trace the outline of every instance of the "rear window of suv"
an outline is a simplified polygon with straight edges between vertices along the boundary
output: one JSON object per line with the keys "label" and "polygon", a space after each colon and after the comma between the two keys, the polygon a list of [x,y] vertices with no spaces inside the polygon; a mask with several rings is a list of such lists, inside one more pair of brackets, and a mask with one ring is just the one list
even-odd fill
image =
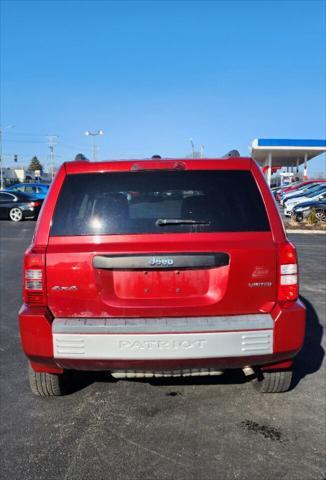
{"label": "rear window of suv", "polygon": [[65,236],[111,234],[128,234],[200,232],[223,232],[266,231],[270,229],[264,205],[256,183],[250,171],[159,171],[71,174],[66,177],[58,199],[52,223],[51,236]]}

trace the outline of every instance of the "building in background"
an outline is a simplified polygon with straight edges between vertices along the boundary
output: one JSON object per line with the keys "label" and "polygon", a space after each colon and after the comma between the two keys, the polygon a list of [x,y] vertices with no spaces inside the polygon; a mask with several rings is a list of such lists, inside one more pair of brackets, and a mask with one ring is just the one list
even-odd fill
{"label": "building in background", "polygon": [[[314,140],[276,139],[256,139],[252,142],[251,149],[251,156],[261,165],[262,169],[266,176],[268,184],[272,185],[272,174],[278,172],[281,179],[288,178],[294,178],[299,177],[299,167],[303,164],[303,179],[308,178],[308,162],[313,158],[326,152],[326,140]],[[286,171],[281,172],[279,171],[286,168]]]}
{"label": "building in background", "polygon": [[[4,188],[19,182],[34,182],[36,181],[44,183],[50,183],[52,179],[50,173],[42,172],[40,176],[36,176],[33,171],[30,171],[24,168],[12,168],[4,167],[3,170],[3,178]],[[34,172],[37,173],[39,172]]]}

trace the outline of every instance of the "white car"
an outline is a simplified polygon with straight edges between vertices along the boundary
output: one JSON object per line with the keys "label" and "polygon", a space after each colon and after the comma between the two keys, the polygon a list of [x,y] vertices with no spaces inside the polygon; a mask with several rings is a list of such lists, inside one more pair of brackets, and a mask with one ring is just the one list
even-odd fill
{"label": "white car", "polygon": [[284,205],[284,215],[287,216],[291,216],[292,211],[294,207],[295,206],[299,204],[304,202],[313,201],[318,200],[316,201],[322,200],[326,198],[326,188],[321,190],[317,192],[312,193],[308,195],[302,196],[295,198],[287,200]]}

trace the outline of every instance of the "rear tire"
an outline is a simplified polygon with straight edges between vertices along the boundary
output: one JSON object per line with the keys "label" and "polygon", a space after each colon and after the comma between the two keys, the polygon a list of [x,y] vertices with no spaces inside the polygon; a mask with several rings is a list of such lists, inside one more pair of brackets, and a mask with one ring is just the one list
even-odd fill
{"label": "rear tire", "polygon": [[326,211],[324,210],[317,210],[316,215],[317,219],[322,222],[325,223],[326,221]]}
{"label": "rear tire", "polygon": [[68,377],[67,373],[59,374],[53,374],[45,372],[36,372],[29,364],[29,381],[31,390],[34,395],[44,397],[62,396],[68,392]]}
{"label": "rear tire", "polygon": [[14,222],[18,222],[23,220],[23,213],[21,209],[17,207],[13,207],[9,212],[9,216],[10,220]]}
{"label": "rear tire", "polygon": [[294,218],[296,222],[301,223],[303,220],[303,215],[301,214],[296,214],[292,216],[294,217],[292,218]]}
{"label": "rear tire", "polygon": [[255,389],[261,393],[280,393],[285,392],[289,390],[292,382],[292,378],[293,374],[292,370],[282,370],[284,371],[264,372],[260,372],[258,377],[253,381],[253,385]]}

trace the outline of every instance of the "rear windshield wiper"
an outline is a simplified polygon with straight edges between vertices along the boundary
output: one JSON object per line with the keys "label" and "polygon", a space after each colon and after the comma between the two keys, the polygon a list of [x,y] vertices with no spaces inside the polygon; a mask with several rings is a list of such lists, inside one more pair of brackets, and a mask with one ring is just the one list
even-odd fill
{"label": "rear windshield wiper", "polygon": [[156,226],[175,225],[183,225],[181,224],[190,225],[209,225],[210,223],[209,221],[205,220],[182,219],[172,219],[166,218],[168,219],[161,219],[161,218],[156,220],[155,224]]}

